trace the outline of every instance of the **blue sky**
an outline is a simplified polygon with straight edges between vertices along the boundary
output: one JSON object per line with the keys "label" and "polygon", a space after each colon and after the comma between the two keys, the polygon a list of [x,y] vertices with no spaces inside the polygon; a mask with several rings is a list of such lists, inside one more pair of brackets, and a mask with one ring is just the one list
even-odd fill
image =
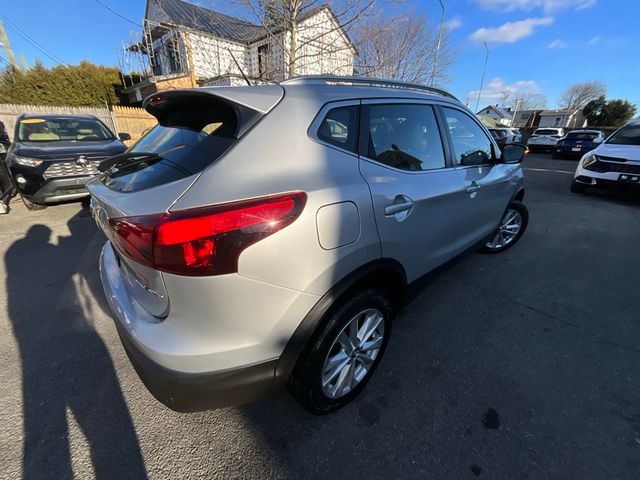
{"label": "blue sky", "polygon": [[[484,60],[483,39],[491,48],[481,104],[501,102],[502,92],[509,91],[514,96],[543,92],[549,100],[549,106],[555,106],[562,92],[574,82],[600,80],[607,86],[609,98],[625,98],[640,106],[640,56],[637,49],[640,42],[640,0],[444,0],[450,40],[456,52],[456,60],[446,87],[464,101],[470,96],[470,106],[474,108]],[[57,63],[21,35],[16,27],[20,29],[51,54],[72,65],[84,59],[101,64],[116,65],[119,48],[138,27],[114,14],[94,0],[35,0],[23,1],[1,0],[0,14],[15,52],[23,54],[30,65],[37,57],[47,66]],[[133,22],[140,22],[144,14],[145,0],[99,0]],[[412,7],[435,22],[439,22],[440,10],[438,0],[420,0],[399,3],[395,0],[393,10]],[[228,1],[208,0],[202,4],[231,13]],[[0,49],[0,58],[6,58],[5,52]]]}

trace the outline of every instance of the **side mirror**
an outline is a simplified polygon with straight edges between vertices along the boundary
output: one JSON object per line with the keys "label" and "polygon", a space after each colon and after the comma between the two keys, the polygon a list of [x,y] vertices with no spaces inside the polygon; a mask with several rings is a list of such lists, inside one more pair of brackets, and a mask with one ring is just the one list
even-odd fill
{"label": "side mirror", "polygon": [[121,141],[126,141],[131,140],[131,135],[128,133],[124,132],[120,132],[119,134],[118,132],[118,136]]}
{"label": "side mirror", "polygon": [[511,164],[520,163],[523,159],[527,151],[527,147],[522,144],[513,143],[511,144],[507,144],[503,147],[502,152],[500,159],[500,163]]}

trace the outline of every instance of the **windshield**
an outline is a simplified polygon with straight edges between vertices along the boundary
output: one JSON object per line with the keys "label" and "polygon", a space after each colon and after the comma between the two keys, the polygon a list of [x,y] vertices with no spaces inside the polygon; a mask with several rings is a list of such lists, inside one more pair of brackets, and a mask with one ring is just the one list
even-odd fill
{"label": "windshield", "polygon": [[640,124],[636,124],[634,125],[629,125],[622,128],[616,132],[607,140],[606,144],[629,145],[640,146]]}
{"label": "windshield", "polygon": [[539,129],[534,132],[534,134],[539,135],[557,135],[560,133],[556,130],[552,129]]}
{"label": "windshield", "polygon": [[569,140],[573,140],[592,141],[596,138],[598,137],[598,133],[592,132],[570,132],[570,133],[566,135],[566,139]]}
{"label": "windshield", "polygon": [[75,141],[97,141],[112,140],[115,138],[106,126],[99,121],[94,119],[52,118],[26,118],[19,121],[17,136],[19,141],[38,142]]}

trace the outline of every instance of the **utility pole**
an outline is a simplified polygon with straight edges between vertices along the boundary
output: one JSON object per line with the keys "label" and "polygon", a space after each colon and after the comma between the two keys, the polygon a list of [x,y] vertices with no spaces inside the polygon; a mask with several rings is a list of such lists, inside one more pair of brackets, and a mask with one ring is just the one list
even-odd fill
{"label": "utility pole", "polygon": [[487,45],[486,42],[483,42],[486,52],[485,56],[485,60],[483,70],[480,86],[478,93],[477,102],[476,100],[475,114],[478,110],[478,107],[483,87],[486,71],[489,55],[489,50]]}
{"label": "utility pole", "polygon": [[444,26],[445,22],[445,8],[442,0],[438,0],[440,4],[442,12],[441,13],[441,19],[435,55],[433,65],[432,73],[429,81],[429,85],[433,86],[435,79],[437,66],[443,37]]}
{"label": "utility pole", "polygon": [[515,125],[514,125],[517,119],[517,117],[516,117],[519,107],[520,102],[524,101],[522,100],[524,99],[516,99],[515,102],[514,110],[513,115],[513,119],[511,125],[511,127],[515,127]]}

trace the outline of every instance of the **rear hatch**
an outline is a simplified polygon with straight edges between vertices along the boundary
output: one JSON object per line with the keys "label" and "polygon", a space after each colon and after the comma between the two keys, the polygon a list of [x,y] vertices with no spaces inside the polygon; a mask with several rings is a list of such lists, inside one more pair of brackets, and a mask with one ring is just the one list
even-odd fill
{"label": "rear hatch", "polygon": [[547,143],[552,144],[556,143],[561,137],[560,131],[553,129],[540,129],[536,130],[532,136],[532,138],[535,138],[538,143],[542,143],[547,144]]}
{"label": "rear hatch", "polygon": [[224,155],[265,115],[281,100],[284,90],[278,85],[248,87],[224,87],[163,92],[146,99],[144,108],[158,119],[158,124],[124,154],[108,160],[101,166],[105,171],[88,185],[94,218],[113,246],[128,294],[151,314],[157,317],[167,316],[169,308],[169,298],[160,272],[143,264],[133,252],[149,250],[152,246],[134,244],[146,238],[139,226],[149,219],[160,218],[193,184],[204,170]]}
{"label": "rear hatch", "polygon": [[594,143],[594,140],[598,137],[597,133],[569,133],[566,137],[559,142],[559,145],[569,148],[574,148],[578,151],[585,148],[595,148],[597,144]]}

